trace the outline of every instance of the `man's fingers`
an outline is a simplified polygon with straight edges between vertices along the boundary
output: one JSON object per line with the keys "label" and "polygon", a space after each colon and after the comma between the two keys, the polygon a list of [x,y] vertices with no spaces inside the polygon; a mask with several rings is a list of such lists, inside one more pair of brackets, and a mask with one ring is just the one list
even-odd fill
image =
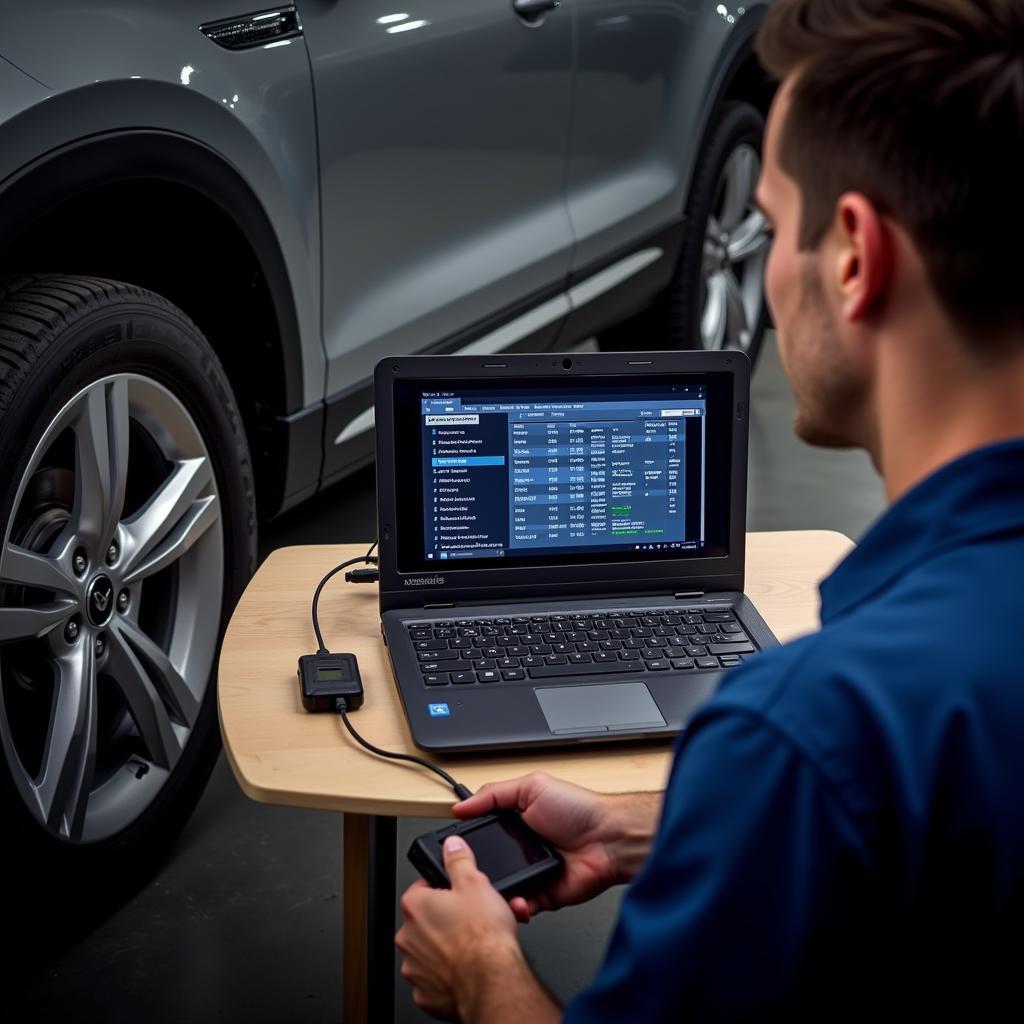
{"label": "man's fingers", "polygon": [[496,810],[509,809],[513,808],[522,811],[534,795],[535,786],[545,777],[540,772],[513,779],[485,784],[472,796],[456,804],[453,810],[456,816],[463,819],[486,814]]}
{"label": "man's fingers", "polygon": [[453,889],[457,888],[477,872],[475,857],[472,850],[460,836],[450,836],[444,840],[443,853],[445,868]]}
{"label": "man's fingers", "polygon": [[487,813],[492,805],[485,789],[481,789],[466,800],[457,802],[452,809],[456,818],[465,819],[480,816]]}
{"label": "man's fingers", "polygon": [[417,915],[425,892],[429,893],[433,891],[429,885],[422,879],[418,879],[407,888],[399,900],[399,904],[402,915],[406,920],[410,920]]}
{"label": "man's fingers", "polygon": [[529,923],[531,916],[528,902],[524,897],[516,896],[509,900],[509,906],[520,925]]}
{"label": "man's fingers", "polygon": [[455,805],[454,810],[455,815],[461,819],[485,815],[497,809],[514,806],[518,797],[519,785],[519,780],[511,780],[506,782],[488,783],[467,799]]}

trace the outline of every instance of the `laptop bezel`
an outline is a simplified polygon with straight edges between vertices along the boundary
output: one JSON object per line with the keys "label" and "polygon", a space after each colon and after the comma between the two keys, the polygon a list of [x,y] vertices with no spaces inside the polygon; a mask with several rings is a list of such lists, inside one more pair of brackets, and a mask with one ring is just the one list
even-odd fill
{"label": "laptop bezel", "polygon": [[[618,596],[742,591],[744,581],[749,389],[750,363],[743,352],[686,352],[501,354],[496,356],[404,356],[381,360],[375,369],[375,382],[378,533],[381,612],[395,608],[418,608],[469,603],[547,599],[599,594]],[[684,558],[518,568],[511,564],[486,568],[451,568],[449,563],[435,573],[399,572],[396,540],[397,504],[395,438],[394,382],[398,380],[439,381],[528,377],[630,376],[724,372],[732,375],[733,393],[728,552],[726,556]]]}

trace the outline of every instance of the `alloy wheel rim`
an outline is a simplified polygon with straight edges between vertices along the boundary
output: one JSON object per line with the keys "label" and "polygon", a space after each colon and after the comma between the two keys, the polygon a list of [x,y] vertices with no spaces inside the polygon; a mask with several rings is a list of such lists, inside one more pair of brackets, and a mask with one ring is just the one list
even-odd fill
{"label": "alloy wheel rim", "polygon": [[764,306],[764,270],[769,244],[769,237],[763,215],[752,203],[760,170],[760,157],[750,144],[741,144],[732,151],[725,163],[705,230],[702,261],[703,301],[699,329],[701,344],[707,350],[734,349],[749,352]]}
{"label": "alloy wheel rim", "polygon": [[[61,409],[37,444],[20,481],[0,550],[0,743],[17,790],[33,818],[53,837],[73,843],[91,843],[110,837],[134,822],[158,795],[180,759],[198,717],[213,666],[221,611],[224,549],[219,496],[210,456],[193,418],[169,389],[135,373],[104,377],[82,389]],[[36,509],[31,498],[42,489],[51,495]]]}

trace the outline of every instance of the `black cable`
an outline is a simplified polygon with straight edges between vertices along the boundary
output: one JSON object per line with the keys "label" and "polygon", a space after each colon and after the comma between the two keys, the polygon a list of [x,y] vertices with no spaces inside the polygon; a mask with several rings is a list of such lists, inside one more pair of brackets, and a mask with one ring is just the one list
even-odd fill
{"label": "black cable", "polygon": [[[338,698],[334,703],[347,730],[357,742],[372,753],[385,758],[412,762],[433,771],[444,779],[459,799],[465,799],[472,795],[472,791],[462,784],[458,783],[443,769],[420,757],[383,750],[361,737],[351,724],[347,716],[347,704],[344,698]],[[359,563],[377,564],[378,560],[372,553],[379,543],[375,540],[364,556],[358,556],[341,563],[330,570],[321,580],[314,593],[311,609],[312,622],[318,645],[318,653],[330,653],[324,645],[317,614],[319,597],[325,586],[334,575],[351,565]]]}
{"label": "black cable", "polygon": [[351,724],[347,716],[347,706],[344,698],[337,698],[335,705],[347,730],[358,743],[376,755],[390,759],[402,760],[418,764],[436,773],[446,781],[460,800],[466,799],[472,795],[472,791],[462,784],[455,781],[449,774],[439,767],[420,757],[383,750],[361,737]]}
{"label": "black cable", "polygon": [[[472,791],[462,784],[458,783],[443,769],[420,757],[383,750],[361,737],[351,724],[347,716],[347,702],[342,696],[335,700],[335,707],[348,731],[357,742],[372,753],[385,758],[412,762],[435,772],[445,780],[459,799],[465,799],[472,795]],[[372,554],[379,543],[375,540],[364,556],[358,556],[341,563],[333,568],[322,578],[313,595],[311,610],[311,617],[318,645],[318,654],[326,654],[330,653],[324,645],[317,614],[319,597],[325,586],[334,575],[351,565],[359,563],[377,564],[379,559]]]}
{"label": "black cable", "polygon": [[378,559],[371,554],[377,544],[376,540],[366,554],[348,560],[332,568],[322,579],[316,589],[312,600],[311,613],[312,622],[318,645],[318,653],[330,653],[324,644],[319,624],[317,611],[320,594],[327,583],[332,577],[342,570],[353,564],[366,563],[377,564]]}

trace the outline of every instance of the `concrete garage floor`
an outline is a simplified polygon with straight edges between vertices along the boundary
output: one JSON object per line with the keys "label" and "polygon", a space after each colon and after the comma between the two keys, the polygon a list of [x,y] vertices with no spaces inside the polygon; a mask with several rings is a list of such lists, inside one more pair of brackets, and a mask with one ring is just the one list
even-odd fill
{"label": "concrete garage floor", "polygon": [[[68,905],[45,909],[44,936],[25,940],[18,930],[5,927],[5,946],[18,950],[4,973],[17,969],[0,989],[0,1018],[8,1022],[90,1021],[159,1024],[217,1021],[251,1024],[334,1024],[340,1019],[340,817],[329,813],[266,807],[244,798],[222,757],[197,811],[155,878],[139,892],[117,894],[84,912]],[[753,530],[828,528],[858,538],[884,505],[880,484],[863,453],[816,452],[791,435],[792,397],[769,336],[753,385],[748,527]],[[613,892],[590,905],[539,918],[522,931],[527,953],[556,995],[564,1001],[587,982],[598,966],[621,893]],[[263,530],[262,553],[293,543],[368,541],[376,518],[372,467]],[[424,819],[399,822],[399,892],[414,878],[403,855],[412,837],[435,824]],[[427,1019],[413,1005],[405,982],[396,979],[396,1019],[404,1024]]]}

